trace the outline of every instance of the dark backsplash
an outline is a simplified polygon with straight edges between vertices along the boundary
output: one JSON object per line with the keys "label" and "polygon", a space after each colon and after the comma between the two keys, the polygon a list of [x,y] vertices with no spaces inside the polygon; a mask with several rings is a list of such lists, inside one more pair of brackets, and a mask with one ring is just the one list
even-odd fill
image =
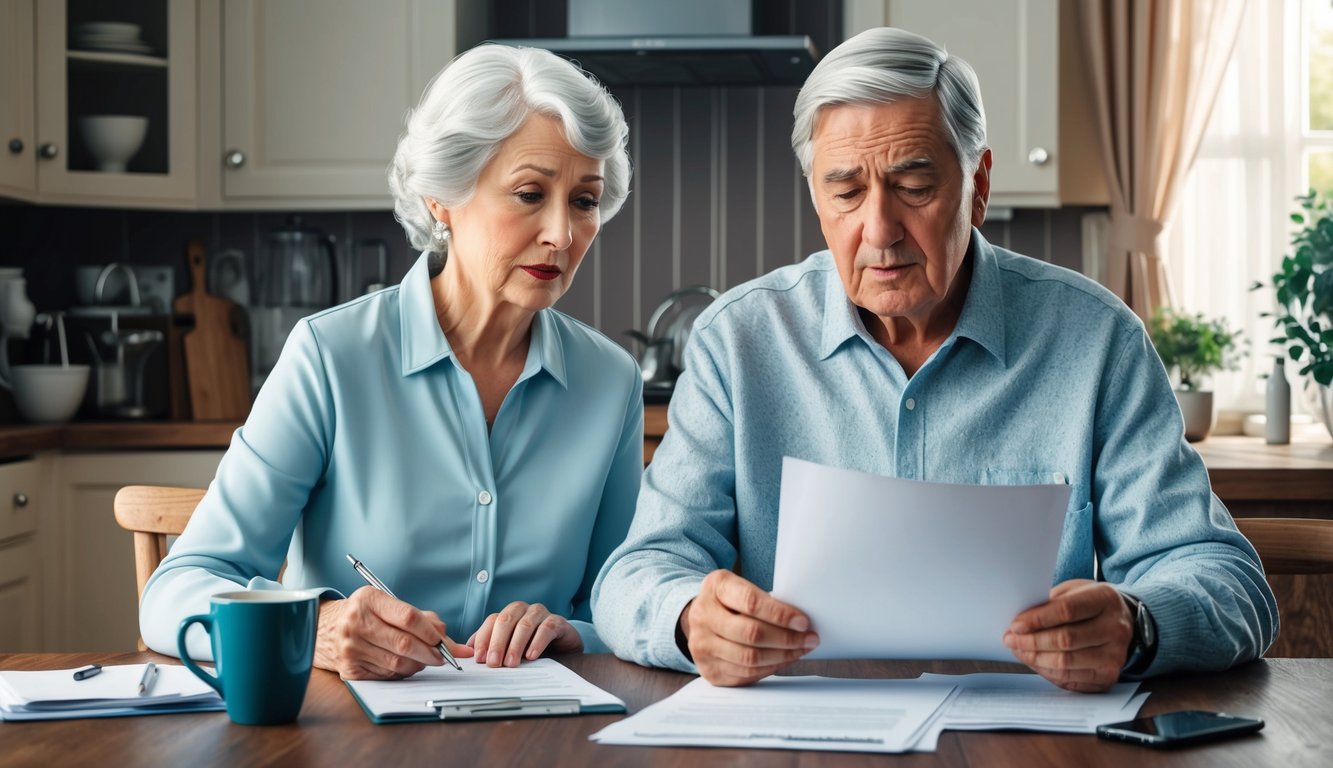
{"label": "dark backsplash", "polygon": [[[559,308],[628,345],[624,329],[645,327],[654,308],[672,289],[702,283],[723,290],[825,247],[805,184],[790,148],[791,113],[797,88],[775,87],[630,87],[615,90],[630,124],[634,173],[629,201],[598,238]],[[187,240],[202,239],[210,256],[235,248],[253,259],[268,232],[283,225],[292,213],[177,212],[37,206],[0,203],[0,266],[23,266],[31,299],[41,312],[74,304],[74,267],[119,263],[174,266],[177,295],[190,289],[184,256]],[[337,238],[345,301],[371,281],[375,268],[366,252],[359,258],[351,246],[359,240],[380,239],[389,247],[388,282],[397,282],[416,257],[390,211],[302,213],[302,223]],[[1015,211],[1012,220],[989,222],[982,230],[994,243],[1077,270],[1081,265],[1081,208]],[[755,34],[809,34],[822,53],[841,40],[842,3],[832,0],[754,0]],[[490,5],[492,37],[564,35],[566,3],[561,0],[498,0]]]}

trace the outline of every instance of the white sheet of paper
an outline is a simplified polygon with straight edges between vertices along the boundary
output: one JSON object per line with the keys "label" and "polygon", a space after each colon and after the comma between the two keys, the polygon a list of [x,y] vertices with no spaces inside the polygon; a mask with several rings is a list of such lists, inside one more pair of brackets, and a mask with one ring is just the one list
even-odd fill
{"label": "white sheet of paper", "polygon": [[733,688],[716,687],[699,677],[671,696],[602,729],[589,738],[600,743],[626,745],[671,745],[870,752],[902,752],[917,741],[931,716],[953,689],[950,685],[935,685],[913,680],[852,679],[771,676],[749,687]]}
{"label": "white sheet of paper", "polygon": [[550,658],[525,662],[516,668],[491,668],[472,659],[458,659],[464,670],[460,672],[448,666],[429,667],[406,679],[390,681],[346,681],[368,709],[378,716],[431,714],[435,711],[426,705],[427,700],[454,700],[515,697],[528,698],[577,698],[583,707],[606,705],[625,706],[620,699],[587,681],[571,670]]}
{"label": "white sheet of paper", "polygon": [[73,680],[73,672],[78,668],[36,671],[0,671],[0,706],[17,710],[51,710],[137,707],[203,701],[221,701],[216,691],[183,666],[158,663],[156,676],[149,694],[138,695],[138,686],[145,668],[144,664],[106,665],[99,674],[81,680]]}
{"label": "white sheet of paper", "polygon": [[106,665],[100,674],[76,682],[72,676],[74,669],[31,671],[0,671],[0,720],[10,721],[91,718],[223,710],[225,705],[216,692],[182,666],[158,663],[156,679],[150,692],[143,696],[137,695],[145,664]]}
{"label": "white sheet of paper", "polygon": [[1015,661],[1001,640],[1004,631],[1019,612],[1046,600],[1052,581],[1070,490],[1066,485],[982,486],[932,483],[886,477],[830,467],[788,457],[783,462],[773,595],[807,612],[821,643],[807,658],[973,659]]}
{"label": "white sheet of paper", "polygon": [[917,680],[922,683],[955,685],[954,692],[938,711],[914,746],[913,751],[935,751],[940,733],[945,730],[984,730],[1011,729],[1074,733],[1095,733],[1096,725],[1133,719],[1150,693],[1136,693],[1139,683],[1118,683],[1106,692],[1098,694],[1077,693],[1063,690],[1035,674],[1011,673],[979,673],[964,675],[924,673]]}

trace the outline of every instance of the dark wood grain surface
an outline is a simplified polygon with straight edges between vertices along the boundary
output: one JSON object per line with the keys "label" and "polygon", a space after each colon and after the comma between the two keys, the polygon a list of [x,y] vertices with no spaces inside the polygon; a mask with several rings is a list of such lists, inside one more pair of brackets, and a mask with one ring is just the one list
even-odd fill
{"label": "dark wood grain surface", "polygon": [[[1224,673],[1163,678],[1144,684],[1152,692],[1143,715],[1193,707],[1263,717],[1268,724],[1258,736],[1167,752],[1100,740],[1091,735],[1008,732],[944,732],[937,752],[894,756],[798,751],[603,746],[586,738],[621,715],[597,715],[466,723],[372,725],[334,674],[315,670],[299,721],[285,726],[238,726],[219,713],[0,724],[0,766],[232,766],[309,765],[369,768],[404,765],[509,767],[531,765],[606,766],[791,766],[995,766],[1309,766],[1333,766],[1333,660],[1277,659],[1251,663]],[[596,684],[623,698],[632,713],[670,694],[693,678],[679,673],[646,669],[603,655],[558,657],[560,661]],[[914,677],[924,671],[951,673],[1016,670],[1016,666],[987,663],[844,661],[799,663],[792,673],[853,677]],[[164,659],[151,654],[0,654],[0,669],[72,668],[94,661],[105,664]]]}

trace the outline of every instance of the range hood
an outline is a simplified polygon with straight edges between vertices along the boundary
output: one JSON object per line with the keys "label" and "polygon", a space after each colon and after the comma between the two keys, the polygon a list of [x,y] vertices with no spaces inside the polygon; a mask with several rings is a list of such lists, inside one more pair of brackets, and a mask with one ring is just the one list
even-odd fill
{"label": "range hood", "polygon": [[804,35],[752,36],[752,0],[568,0],[568,37],[502,38],[493,42],[544,48],[574,60],[608,86],[631,85],[801,85],[819,57],[810,38]]}

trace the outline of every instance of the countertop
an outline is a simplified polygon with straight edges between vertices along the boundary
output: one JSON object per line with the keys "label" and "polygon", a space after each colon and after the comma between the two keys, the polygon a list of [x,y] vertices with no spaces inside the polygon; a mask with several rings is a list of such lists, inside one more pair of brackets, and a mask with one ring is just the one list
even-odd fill
{"label": "countertop", "polygon": [[[1279,446],[1267,445],[1262,438],[1243,436],[1215,436],[1194,445],[1203,458],[1219,496],[1228,502],[1245,500],[1333,502],[1333,441],[1323,431],[1307,430],[1294,435],[1292,444]],[[146,421],[142,422],[80,422],[56,426],[0,425],[0,460],[51,450],[129,450],[226,449],[239,422],[227,421],[199,422]],[[666,405],[648,405],[645,410],[645,435],[653,448],[667,428]]]}
{"label": "countertop", "polygon": [[120,422],[80,422],[52,426],[30,425],[0,425],[0,459],[7,459],[49,450],[141,450],[164,449],[225,449],[230,443],[232,434],[241,422],[222,421],[210,422],[182,422],[154,421]]}

